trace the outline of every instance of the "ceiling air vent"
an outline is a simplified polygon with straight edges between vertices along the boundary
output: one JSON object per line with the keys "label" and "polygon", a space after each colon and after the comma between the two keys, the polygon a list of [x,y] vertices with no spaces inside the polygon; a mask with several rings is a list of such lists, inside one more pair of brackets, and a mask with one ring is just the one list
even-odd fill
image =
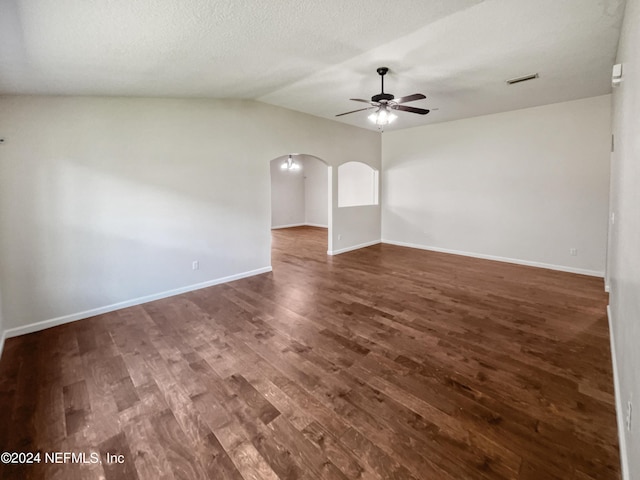
{"label": "ceiling air vent", "polygon": [[506,80],[506,83],[510,85],[527,81],[535,79],[539,77],[538,73],[534,73],[536,74],[532,74],[514,78]]}

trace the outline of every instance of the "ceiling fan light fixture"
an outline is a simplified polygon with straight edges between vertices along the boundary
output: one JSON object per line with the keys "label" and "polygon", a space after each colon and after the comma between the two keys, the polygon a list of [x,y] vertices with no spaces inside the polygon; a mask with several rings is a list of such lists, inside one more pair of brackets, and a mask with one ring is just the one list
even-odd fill
{"label": "ceiling fan light fixture", "polygon": [[398,117],[386,107],[381,107],[375,112],[368,116],[369,120],[378,125],[382,126],[387,125],[393,122]]}

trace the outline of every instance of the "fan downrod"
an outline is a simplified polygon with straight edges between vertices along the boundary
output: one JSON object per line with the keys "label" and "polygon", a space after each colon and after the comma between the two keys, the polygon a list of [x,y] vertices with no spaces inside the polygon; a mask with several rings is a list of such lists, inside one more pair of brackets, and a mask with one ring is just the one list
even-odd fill
{"label": "fan downrod", "polygon": [[384,92],[384,75],[388,74],[389,68],[387,67],[380,67],[375,71],[380,75],[381,79],[381,93],[371,97],[371,102],[381,102],[386,103],[394,99],[394,95],[390,94]]}

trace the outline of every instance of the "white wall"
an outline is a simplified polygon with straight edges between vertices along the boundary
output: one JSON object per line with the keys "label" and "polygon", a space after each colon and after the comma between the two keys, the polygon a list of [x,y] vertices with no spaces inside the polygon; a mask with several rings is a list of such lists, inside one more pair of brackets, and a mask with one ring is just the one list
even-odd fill
{"label": "white wall", "polygon": [[[89,315],[99,309],[222,278],[270,267],[270,161],[288,151],[312,153],[334,166],[355,159],[370,162],[374,168],[380,168],[380,137],[377,133],[251,101],[178,99],[9,96],[0,98],[0,131],[6,141],[0,147],[0,286],[3,296],[4,327],[12,334],[28,331],[24,326],[52,319],[57,322]],[[364,236],[371,241],[380,239],[379,225],[365,232],[337,217],[334,222],[343,236],[330,238],[330,247],[338,249],[356,245]],[[337,191],[336,169],[332,169],[331,183]],[[200,261],[200,270],[191,270],[193,260]]]}
{"label": "white wall", "polygon": [[304,190],[305,224],[313,226],[328,227],[328,166],[321,161],[315,158],[308,156],[302,156],[302,161],[304,181]]}
{"label": "white wall", "polygon": [[[640,42],[640,0],[628,0],[618,49],[617,62],[623,64],[623,82],[613,91],[613,129],[615,137],[615,149],[612,159],[612,181],[611,210],[615,215],[615,223],[610,225],[611,240],[608,272],[610,283],[610,317],[618,384],[617,400],[622,449],[626,446],[622,457],[628,459],[627,479],[640,480],[640,384],[640,134],[640,62],[638,56],[638,46]],[[629,400],[633,402],[632,428],[629,433],[624,424]]]}
{"label": "white wall", "polygon": [[[610,133],[610,96],[603,96],[391,132],[383,133],[382,240],[393,242],[552,266],[564,269],[602,275],[605,265],[609,179]],[[570,248],[577,248],[577,256],[569,256]]]}
{"label": "white wall", "polygon": [[300,169],[294,170],[283,170],[281,167],[282,163],[287,160],[287,155],[276,159],[271,162],[271,224],[272,228],[279,228],[296,225],[301,225],[305,223],[305,167],[300,159],[296,158],[295,162],[300,165]]}

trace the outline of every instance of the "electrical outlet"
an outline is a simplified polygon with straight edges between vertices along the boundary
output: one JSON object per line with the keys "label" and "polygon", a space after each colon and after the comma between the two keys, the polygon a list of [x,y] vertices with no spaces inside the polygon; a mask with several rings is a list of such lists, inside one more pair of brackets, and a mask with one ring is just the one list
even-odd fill
{"label": "electrical outlet", "polygon": [[632,402],[628,400],[627,406],[626,423],[626,427],[627,431],[631,432],[632,418]]}
{"label": "electrical outlet", "polygon": [[577,256],[577,249],[575,248],[570,248],[569,251],[570,255],[573,256]]}
{"label": "electrical outlet", "polygon": [[337,236],[338,240],[341,240],[342,236],[343,235],[339,234]]}
{"label": "electrical outlet", "polygon": [[193,261],[192,264],[192,270],[199,270],[199,261]]}

